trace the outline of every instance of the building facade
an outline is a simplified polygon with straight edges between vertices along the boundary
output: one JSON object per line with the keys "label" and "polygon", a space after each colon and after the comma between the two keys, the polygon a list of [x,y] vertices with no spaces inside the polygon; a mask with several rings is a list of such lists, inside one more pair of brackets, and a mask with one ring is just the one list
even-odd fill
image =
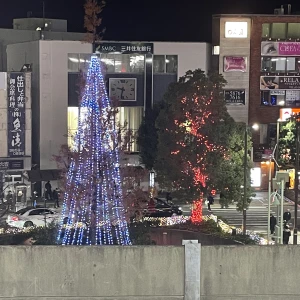
{"label": "building facade", "polygon": [[237,122],[242,122],[248,125],[259,124],[259,133],[253,132],[253,158],[256,168],[260,168],[261,188],[267,188],[269,163],[264,161],[264,155],[271,152],[277,142],[277,127],[282,115],[286,116],[300,106],[300,16],[290,14],[290,8],[286,11],[282,8],[275,11],[275,15],[221,15],[213,17],[213,52],[212,65],[222,73],[227,81],[227,85],[224,92],[229,112]]}
{"label": "building facade", "polygon": [[32,152],[31,141],[32,132],[31,95],[31,73],[17,72],[1,72],[0,75],[0,161],[0,201],[4,198],[11,197],[15,200],[12,209],[26,204],[27,196],[30,196],[31,191],[31,187],[29,183],[28,178],[24,171],[31,168],[31,156]]}
{"label": "building facade", "polygon": [[[40,170],[52,170],[57,168],[57,164],[53,159],[53,155],[57,155],[64,144],[71,143],[69,136],[77,131],[77,121],[79,106],[79,74],[87,71],[92,51],[92,45],[78,41],[61,41],[40,40],[11,44],[7,46],[7,70],[18,70],[25,64],[30,65],[32,72],[32,112],[33,116],[32,125],[32,163]],[[139,129],[145,110],[163,99],[163,96],[171,82],[176,82],[180,76],[184,75],[186,71],[199,68],[206,72],[209,70],[211,49],[208,43],[174,43],[152,42],[103,42],[97,46],[97,53],[103,65],[109,97],[117,101],[119,106],[118,121],[134,132]],[[126,157],[127,163],[134,165],[139,164],[138,145],[133,141]],[[127,90],[123,97],[117,93],[119,84],[126,85]]]}

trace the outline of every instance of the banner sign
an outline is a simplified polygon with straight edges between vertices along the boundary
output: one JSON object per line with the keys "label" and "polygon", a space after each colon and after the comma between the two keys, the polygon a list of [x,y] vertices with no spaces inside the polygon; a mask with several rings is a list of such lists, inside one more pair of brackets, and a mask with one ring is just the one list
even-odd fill
{"label": "banner sign", "polygon": [[290,118],[293,114],[297,114],[300,113],[300,108],[281,108],[280,111],[280,118],[279,116],[280,121],[285,121]]}
{"label": "banner sign", "polygon": [[278,89],[287,90],[296,90],[300,89],[300,76],[261,76],[261,90],[274,90]]}
{"label": "banner sign", "polygon": [[7,78],[7,82],[8,116],[7,122],[8,134],[8,157],[21,157],[25,155],[25,78],[24,73],[18,72],[10,72]]}
{"label": "banner sign", "polygon": [[227,105],[245,105],[245,90],[224,90],[224,96],[226,104]]}
{"label": "banner sign", "polygon": [[264,56],[300,56],[300,42],[278,42],[266,41],[261,43],[261,55]]}
{"label": "banner sign", "polygon": [[96,45],[96,51],[98,51],[101,53],[113,53],[118,52],[122,54],[131,54],[135,53],[142,54],[153,54],[154,50],[154,48],[153,43],[125,43],[119,42],[121,43],[108,43],[104,42]]}
{"label": "banner sign", "polygon": [[225,56],[224,59],[224,72],[233,72],[235,71],[246,72],[247,66],[247,57],[239,57],[229,56]]}
{"label": "banner sign", "polygon": [[22,160],[2,160],[4,161],[0,161],[0,171],[7,170],[20,170],[24,169],[24,161]]}

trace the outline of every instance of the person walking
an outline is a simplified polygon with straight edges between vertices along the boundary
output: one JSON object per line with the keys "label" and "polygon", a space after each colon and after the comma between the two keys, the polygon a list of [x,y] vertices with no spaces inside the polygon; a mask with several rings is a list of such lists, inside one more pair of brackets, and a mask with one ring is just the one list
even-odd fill
{"label": "person walking", "polygon": [[54,202],[54,208],[59,208],[59,199],[58,188],[56,188],[53,192],[52,194]]}
{"label": "person walking", "polygon": [[52,187],[50,181],[46,181],[48,182],[45,184],[45,198],[48,200],[52,200]]}
{"label": "person walking", "polygon": [[289,225],[285,225],[284,227],[283,236],[283,244],[289,244],[289,239],[291,235],[290,228],[289,230]]}
{"label": "person walking", "polygon": [[288,210],[283,214],[283,219],[287,224],[291,219],[291,214],[290,209],[286,209]]}
{"label": "person walking", "polygon": [[275,232],[275,227],[277,223],[277,221],[276,217],[272,214],[270,216],[270,228],[271,234],[274,234]]}
{"label": "person walking", "polygon": [[211,193],[210,192],[207,198],[208,211],[209,210],[211,213],[211,205],[213,205],[214,201],[214,199]]}

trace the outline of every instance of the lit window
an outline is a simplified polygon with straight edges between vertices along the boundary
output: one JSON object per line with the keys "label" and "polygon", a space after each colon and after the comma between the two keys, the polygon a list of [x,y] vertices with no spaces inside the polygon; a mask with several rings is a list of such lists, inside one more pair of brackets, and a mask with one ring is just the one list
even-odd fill
{"label": "lit window", "polygon": [[74,138],[77,132],[78,126],[78,116],[79,108],[77,107],[68,107],[68,145],[69,147],[73,147],[74,145]]}
{"label": "lit window", "polygon": [[68,72],[79,72],[79,54],[69,54],[68,57]]}
{"label": "lit window", "polygon": [[153,62],[153,72],[156,73],[165,73],[165,56],[163,55],[154,55]]}
{"label": "lit window", "polygon": [[211,54],[215,55],[219,55],[220,53],[220,46],[213,46],[213,53]]}

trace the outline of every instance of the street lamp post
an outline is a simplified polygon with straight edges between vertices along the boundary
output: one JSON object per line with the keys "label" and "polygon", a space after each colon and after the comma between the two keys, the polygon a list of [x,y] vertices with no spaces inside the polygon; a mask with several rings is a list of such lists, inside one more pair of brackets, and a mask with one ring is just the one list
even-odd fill
{"label": "street lamp post", "polygon": [[246,206],[245,208],[247,189],[247,155],[248,149],[247,151],[248,145],[247,146],[248,132],[248,128],[249,127],[245,126],[245,130],[244,135],[245,133],[244,140],[244,186],[243,205],[243,233],[245,236],[246,232]]}
{"label": "street lamp post", "polygon": [[246,220],[247,216],[246,207],[247,187],[247,171],[248,151],[248,128],[251,128],[256,130],[260,127],[256,124],[250,127],[245,124],[244,139],[244,175],[243,198],[242,205],[243,203],[243,233],[245,236],[246,232]]}
{"label": "street lamp post", "polygon": [[296,153],[295,170],[294,189],[295,198],[294,207],[294,227],[293,244],[296,245],[297,245],[298,236],[297,233],[297,220],[298,200],[298,196],[299,176],[298,174],[299,170],[299,126],[297,118],[296,121],[296,139],[295,137],[296,145]]}

